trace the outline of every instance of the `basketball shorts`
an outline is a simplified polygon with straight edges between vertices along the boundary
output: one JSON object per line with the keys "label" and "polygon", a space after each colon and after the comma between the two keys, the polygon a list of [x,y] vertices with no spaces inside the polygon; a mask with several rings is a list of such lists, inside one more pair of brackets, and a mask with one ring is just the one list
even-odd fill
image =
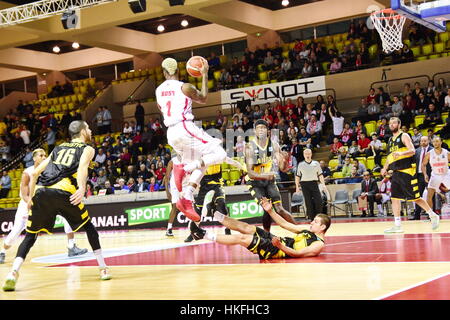
{"label": "basketball shorts", "polygon": [[410,173],[399,171],[394,171],[391,180],[391,199],[414,201],[420,198],[419,188],[418,183],[417,175],[415,173],[415,168],[410,168]]}
{"label": "basketball shorts", "polygon": [[[260,259],[275,259],[284,258],[288,257],[283,251],[276,247],[272,243],[272,239],[274,235],[262,229],[263,228],[256,227],[256,231],[253,235],[252,243],[251,241],[250,245],[246,248],[251,252],[258,255]],[[293,243],[293,239],[287,238],[281,240],[284,242],[289,242],[291,239],[291,244],[286,243],[284,244],[290,247]]]}
{"label": "basketball shorts", "polygon": [[222,152],[225,160],[226,155],[222,147],[222,141],[216,138],[213,138],[202,129],[197,126],[191,121],[183,121],[168,128],[167,135],[168,143],[182,158],[182,163],[188,163],[200,159],[203,155]]}
{"label": "basketball shorts", "polygon": [[59,215],[65,218],[71,228],[74,232],[78,231],[84,224],[90,220],[88,212],[83,203],[75,206],[70,203],[70,199],[71,193],[59,189],[55,189],[42,187],[37,189],[33,199],[33,205],[29,214],[26,231],[32,233],[37,233],[44,231],[51,234],[55,223],[56,216]]}
{"label": "basketball shorts", "polygon": [[448,174],[440,175],[434,174],[432,173],[428,184],[428,188],[435,189],[433,190],[439,191],[440,187],[441,183],[442,184],[448,189],[450,189],[450,172],[446,173]]}
{"label": "basketball shorts", "polygon": [[281,195],[277,185],[274,181],[270,181],[266,180],[264,181],[256,180],[247,181],[251,196],[259,202],[264,197],[272,201],[273,204],[277,203],[281,203]]}
{"label": "basketball shorts", "polygon": [[196,206],[200,211],[203,207],[204,199],[206,195],[209,191],[214,190],[214,195],[213,197],[211,210],[218,211],[224,215],[228,215],[228,211],[225,202],[225,195],[222,183],[218,183],[210,184],[202,184],[200,188],[199,192],[195,200]]}

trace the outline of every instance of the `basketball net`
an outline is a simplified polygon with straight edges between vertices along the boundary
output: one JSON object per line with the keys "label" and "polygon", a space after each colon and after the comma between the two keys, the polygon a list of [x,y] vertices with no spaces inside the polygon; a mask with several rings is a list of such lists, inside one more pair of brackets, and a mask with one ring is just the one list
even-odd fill
{"label": "basketball net", "polygon": [[371,19],[376,29],[380,35],[382,41],[383,51],[387,54],[400,49],[403,47],[402,38],[402,32],[403,28],[406,18],[398,14],[391,9],[385,9],[383,10],[377,11],[371,14]]}

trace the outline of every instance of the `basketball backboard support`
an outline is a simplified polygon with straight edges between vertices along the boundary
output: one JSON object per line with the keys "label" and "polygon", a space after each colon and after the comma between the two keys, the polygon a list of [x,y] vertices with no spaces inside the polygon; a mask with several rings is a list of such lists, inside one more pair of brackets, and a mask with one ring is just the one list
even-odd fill
{"label": "basketball backboard support", "polygon": [[391,0],[391,9],[413,21],[423,25],[437,32],[442,32],[446,31],[446,24],[450,18],[450,0]]}

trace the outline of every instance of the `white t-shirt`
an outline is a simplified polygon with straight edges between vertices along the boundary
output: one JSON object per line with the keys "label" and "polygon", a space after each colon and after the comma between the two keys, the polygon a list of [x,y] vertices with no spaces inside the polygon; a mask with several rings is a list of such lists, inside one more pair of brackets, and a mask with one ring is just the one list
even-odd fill
{"label": "white t-shirt", "polygon": [[165,80],[156,90],[156,97],[158,106],[163,114],[164,119],[164,123],[167,127],[172,126],[178,123],[186,120],[191,121],[195,118],[192,113],[192,100],[182,92],[182,88],[183,82],[176,80]]}
{"label": "white t-shirt", "polygon": [[445,98],[444,103],[445,101],[445,106],[446,106],[450,107],[450,95],[447,95]]}
{"label": "white t-shirt", "polygon": [[369,145],[369,146],[373,146],[377,148],[378,149],[380,149],[382,146],[382,144],[380,140],[372,141],[374,140],[372,140]]}
{"label": "white t-shirt", "polygon": [[344,117],[333,117],[332,115],[333,127],[333,132],[335,136],[339,136],[342,132],[344,127]]}

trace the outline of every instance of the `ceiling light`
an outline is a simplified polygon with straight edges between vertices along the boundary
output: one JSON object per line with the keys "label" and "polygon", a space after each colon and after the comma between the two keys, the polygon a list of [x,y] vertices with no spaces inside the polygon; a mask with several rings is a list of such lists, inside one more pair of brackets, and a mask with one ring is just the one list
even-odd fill
{"label": "ceiling light", "polygon": [[280,3],[284,6],[288,6],[289,5],[289,1],[288,0],[284,0]]}
{"label": "ceiling light", "polygon": [[73,42],[72,47],[74,49],[78,49],[80,47],[79,43],[75,42]]}
{"label": "ceiling light", "polygon": [[185,19],[181,21],[181,26],[186,27],[189,25],[189,22]]}
{"label": "ceiling light", "polygon": [[52,50],[53,50],[54,53],[58,53],[62,50],[57,46],[54,46]]}
{"label": "ceiling light", "polygon": [[159,25],[157,28],[157,29],[159,32],[163,32],[165,29],[166,28],[162,25]]}

